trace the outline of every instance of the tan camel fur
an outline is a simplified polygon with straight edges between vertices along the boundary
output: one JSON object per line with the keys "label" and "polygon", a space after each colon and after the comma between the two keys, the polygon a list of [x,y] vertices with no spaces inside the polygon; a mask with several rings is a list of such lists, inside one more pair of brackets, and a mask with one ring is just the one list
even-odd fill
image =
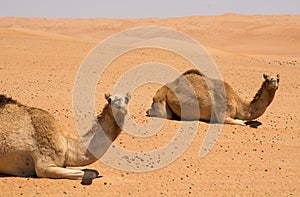
{"label": "tan camel fur", "polygon": [[[95,123],[82,139],[78,136],[67,136],[57,120],[51,114],[44,110],[23,105],[14,100],[3,95],[0,95],[0,173],[22,177],[33,176],[52,178],[79,179],[91,179],[97,177],[98,173],[87,173],[84,169],[77,166],[84,166],[92,163],[102,156],[119,134],[124,122],[124,118],[127,113],[127,108],[130,95],[124,97],[119,94],[109,95],[104,96],[108,102],[100,115],[96,118]],[[96,156],[90,152],[91,149],[96,150]]]}
{"label": "tan camel fur", "polygon": [[[168,83],[159,89],[153,98],[153,102],[150,109],[147,111],[147,115],[150,116],[172,119],[176,117],[183,120],[200,120],[211,121],[219,123],[246,125],[247,121],[253,120],[261,116],[272,101],[279,84],[279,75],[273,76],[263,75],[264,81],[252,101],[247,101],[238,96],[237,94],[229,84],[220,80],[208,78],[197,70],[193,69],[186,72],[172,82]],[[223,91],[226,95],[222,94]]]}

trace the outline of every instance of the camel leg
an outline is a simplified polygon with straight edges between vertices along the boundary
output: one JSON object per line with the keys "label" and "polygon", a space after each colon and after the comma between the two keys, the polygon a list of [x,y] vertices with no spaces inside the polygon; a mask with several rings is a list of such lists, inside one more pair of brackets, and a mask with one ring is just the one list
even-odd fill
{"label": "camel leg", "polygon": [[67,167],[67,169],[77,170],[81,170],[82,171],[88,169],[85,167]]}
{"label": "camel leg", "polygon": [[166,102],[166,119],[172,120],[173,116],[172,118],[172,112],[168,104]]}
{"label": "camel leg", "polygon": [[97,171],[86,171],[70,169],[59,167],[52,165],[54,166],[42,167],[36,168],[36,172],[38,177],[48,178],[63,179],[93,179],[97,177],[98,176]]}
{"label": "camel leg", "polygon": [[69,169],[61,167],[59,167],[52,163],[52,160],[49,158],[42,158],[42,156],[37,157],[39,158],[35,157],[36,159],[34,162],[35,167],[35,171],[38,177],[49,178],[53,178],[60,179],[58,178],[65,179],[92,179],[97,177],[99,175],[95,172],[96,173],[91,173],[84,170],[78,169]]}
{"label": "camel leg", "polygon": [[36,168],[36,172],[38,177],[48,178],[52,178],[59,179],[57,178],[74,179],[82,179],[84,175],[84,172],[79,170],[75,170],[63,168],[61,167],[51,166],[49,167],[42,167]]}
{"label": "camel leg", "polygon": [[228,124],[239,125],[246,126],[246,122],[248,122],[243,120],[238,119],[228,118],[229,117],[225,118],[225,123]]}
{"label": "camel leg", "polygon": [[67,169],[77,170],[85,172],[84,173],[84,175],[82,179],[91,179],[98,178],[99,176],[99,172],[97,170],[91,169],[84,167],[67,167]]}

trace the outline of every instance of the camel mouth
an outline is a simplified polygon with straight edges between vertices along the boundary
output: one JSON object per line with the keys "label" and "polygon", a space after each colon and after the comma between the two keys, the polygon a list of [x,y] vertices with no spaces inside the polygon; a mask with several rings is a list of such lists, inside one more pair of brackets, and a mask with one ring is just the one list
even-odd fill
{"label": "camel mouth", "polygon": [[160,115],[155,111],[156,110],[151,109],[150,109],[146,111],[146,117],[165,117]]}
{"label": "camel mouth", "polygon": [[273,84],[272,87],[275,91],[276,90],[278,89],[278,85],[277,84]]}
{"label": "camel mouth", "polygon": [[150,111],[149,113],[150,109],[146,111],[146,116],[149,117],[150,117]]}
{"label": "camel mouth", "polygon": [[279,85],[278,80],[271,80],[270,83],[271,87],[275,90],[277,90]]}
{"label": "camel mouth", "polygon": [[116,107],[118,108],[114,108],[113,111],[115,114],[121,114],[126,115],[128,112],[128,110],[121,107]]}
{"label": "camel mouth", "polygon": [[149,117],[155,117],[155,114],[153,109],[151,108],[146,111],[146,116]]}

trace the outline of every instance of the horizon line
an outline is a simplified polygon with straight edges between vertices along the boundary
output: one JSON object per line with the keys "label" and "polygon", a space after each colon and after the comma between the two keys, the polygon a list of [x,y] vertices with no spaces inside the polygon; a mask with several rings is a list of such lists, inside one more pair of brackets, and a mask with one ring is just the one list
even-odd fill
{"label": "horizon line", "polygon": [[177,18],[181,18],[200,17],[213,17],[228,16],[232,15],[232,16],[236,15],[245,16],[300,16],[300,14],[289,14],[285,13],[279,14],[248,14],[234,13],[228,12],[226,13],[219,14],[213,15],[194,15],[178,16],[158,17],[50,17],[30,16],[0,16],[0,18],[26,18],[31,19],[35,18],[46,19],[160,19]]}

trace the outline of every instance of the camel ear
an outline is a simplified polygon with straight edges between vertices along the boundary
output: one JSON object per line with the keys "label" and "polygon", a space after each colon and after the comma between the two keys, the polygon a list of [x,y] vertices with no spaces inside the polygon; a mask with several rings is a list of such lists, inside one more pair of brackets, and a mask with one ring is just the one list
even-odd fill
{"label": "camel ear", "polygon": [[278,83],[280,79],[280,75],[278,74],[276,75],[277,79],[277,81]]}
{"label": "camel ear", "polygon": [[267,80],[268,76],[267,74],[263,74],[264,79]]}
{"label": "camel ear", "polygon": [[111,97],[110,99],[111,95],[110,93],[105,93],[105,99],[109,102],[107,103],[111,103]]}
{"label": "camel ear", "polygon": [[125,100],[125,101],[127,105],[131,97],[130,93],[126,93]]}

